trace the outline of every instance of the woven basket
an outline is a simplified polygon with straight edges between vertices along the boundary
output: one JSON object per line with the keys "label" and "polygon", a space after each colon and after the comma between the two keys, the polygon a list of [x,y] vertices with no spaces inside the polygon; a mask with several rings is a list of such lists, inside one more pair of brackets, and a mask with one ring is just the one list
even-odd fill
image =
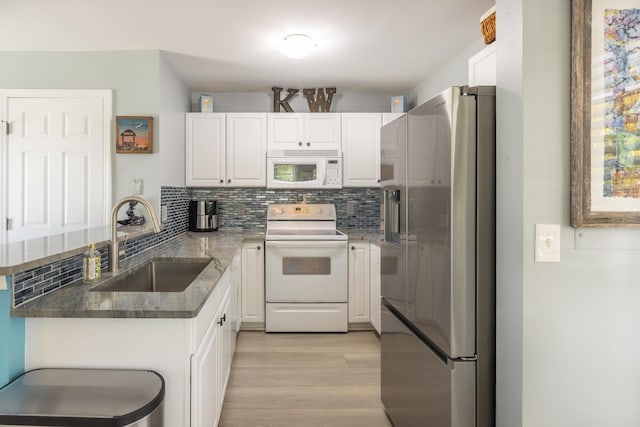
{"label": "woven basket", "polygon": [[481,30],[484,39],[484,43],[488,45],[492,43],[496,40],[496,15],[495,8],[493,8],[482,17],[480,22]]}

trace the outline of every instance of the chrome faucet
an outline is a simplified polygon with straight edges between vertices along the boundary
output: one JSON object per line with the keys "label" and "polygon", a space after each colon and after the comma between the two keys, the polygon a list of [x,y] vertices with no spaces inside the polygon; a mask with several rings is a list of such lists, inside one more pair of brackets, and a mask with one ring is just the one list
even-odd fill
{"label": "chrome faucet", "polygon": [[117,214],[120,208],[126,203],[134,201],[142,204],[148,212],[151,220],[154,232],[158,234],[161,230],[159,222],[152,206],[148,201],[138,196],[126,196],[115,203],[111,213],[111,236],[109,260],[110,264],[110,271],[114,274],[118,272],[119,268],[119,257],[120,253],[118,248],[117,233]]}

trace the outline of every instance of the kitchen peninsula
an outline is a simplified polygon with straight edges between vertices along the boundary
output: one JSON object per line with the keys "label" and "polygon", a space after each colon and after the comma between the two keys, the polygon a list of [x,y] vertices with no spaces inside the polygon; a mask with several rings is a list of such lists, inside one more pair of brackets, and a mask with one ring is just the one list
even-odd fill
{"label": "kitchen peninsula", "polygon": [[172,260],[209,258],[210,262],[183,292],[153,292],[99,291],[93,290],[114,279],[108,274],[94,285],[75,282],[12,309],[12,317],[26,317],[25,349],[25,370],[43,367],[150,369],[162,374],[166,383],[164,414],[166,425],[213,425],[219,416],[235,347],[235,340],[239,327],[240,250],[243,243],[262,242],[263,236],[250,232],[230,231],[204,234],[185,233],[122,262],[119,277],[157,258]]}

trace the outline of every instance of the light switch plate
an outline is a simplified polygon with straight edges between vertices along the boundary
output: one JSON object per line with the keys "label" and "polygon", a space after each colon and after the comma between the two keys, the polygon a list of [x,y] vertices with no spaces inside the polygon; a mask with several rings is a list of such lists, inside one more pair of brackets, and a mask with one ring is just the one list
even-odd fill
{"label": "light switch plate", "polygon": [[536,224],[535,241],[535,262],[560,262],[560,225],[554,224]]}
{"label": "light switch plate", "polygon": [[143,194],[143,179],[139,178],[135,178],[133,179],[132,188],[132,194],[135,195],[139,195]]}
{"label": "light switch plate", "polygon": [[0,290],[8,290],[8,276],[0,276]]}

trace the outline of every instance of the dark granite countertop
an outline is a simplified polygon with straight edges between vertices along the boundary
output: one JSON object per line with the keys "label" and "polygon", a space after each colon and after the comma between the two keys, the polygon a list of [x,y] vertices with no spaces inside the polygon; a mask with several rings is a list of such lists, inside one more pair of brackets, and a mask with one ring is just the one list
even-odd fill
{"label": "dark granite countertop", "polygon": [[191,318],[197,315],[235,255],[240,249],[243,242],[264,240],[263,234],[239,230],[237,231],[220,231],[213,233],[186,233],[155,247],[141,253],[132,259],[121,262],[119,275],[124,274],[157,257],[198,258],[206,257],[211,259],[210,263],[185,291],[156,293],[146,292],[107,292],[90,290],[114,278],[109,272],[104,273],[103,278],[98,282],[91,284],[75,282],[11,310],[11,317],[63,317],[86,318]]}
{"label": "dark granite countertop", "polygon": [[[111,226],[103,226],[26,240],[10,243],[0,244],[0,275],[10,275],[71,257],[85,252],[88,244],[94,243],[97,248],[107,246],[111,238]],[[152,233],[152,227],[148,224],[143,226],[118,226],[118,241],[129,239]]]}
{"label": "dark granite countertop", "polygon": [[343,232],[348,235],[349,242],[356,242],[360,241],[372,243],[379,243],[383,238],[383,231],[376,229],[373,230],[369,229],[346,229],[342,228],[339,230]]}
{"label": "dark granite countertop", "polygon": [[[92,291],[92,289],[112,279],[111,273],[105,272],[101,281],[91,284],[76,282],[12,309],[11,313],[12,317],[60,317],[83,318],[191,318],[197,315],[235,255],[240,250],[242,242],[263,241],[265,235],[252,231],[231,230],[212,233],[186,233],[155,247],[141,253],[132,259],[121,262],[119,275],[125,274],[154,258],[161,257],[190,258],[211,258],[211,262],[184,292],[164,292],[160,293],[140,292]],[[382,233],[378,230],[342,229],[348,236],[350,242],[362,241],[376,243],[382,239]]]}

